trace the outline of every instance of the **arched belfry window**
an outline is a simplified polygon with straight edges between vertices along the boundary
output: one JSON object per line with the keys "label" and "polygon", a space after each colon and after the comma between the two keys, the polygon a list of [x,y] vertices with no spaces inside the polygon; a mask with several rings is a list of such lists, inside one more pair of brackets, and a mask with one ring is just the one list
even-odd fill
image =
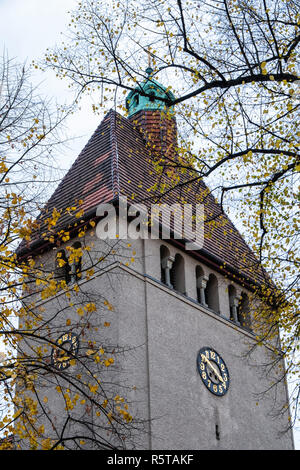
{"label": "arched belfry window", "polygon": [[205,278],[204,273],[204,272],[201,266],[196,266],[196,283],[197,295],[197,299],[200,304],[204,306],[207,306],[205,298],[205,291],[207,284],[207,278]]}
{"label": "arched belfry window", "polygon": [[151,91],[149,94],[149,100],[150,102],[154,102],[155,100],[155,95],[154,91]]}
{"label": "arched belfry window", "polygon": [[67,285],[69,283],[71,279],[70,272],[70,268],[67,257],[64,249],[58,251],[56,255],[55,270],[55,279],[60,282],[61,281],[65,281]]}
{"label": "arched belfry window", "polygon": [[242,326],[246,328],[251,329],[250,307],[249,299],[247,294],[243,292],[239,300],[238,317],[239,322]]}
{"label": "arched belfry window", "polygon": [[228,290],[229,303],[230,313],[230,320],[235,322],[238,323],[239,321],[238,316],[239,318],[238,311],[239,308],[238,301],[235,287],[233,285],[229,285]]}
{"label": "arched belfry window", "polygon": [[72,245],[72,249],[69,257],[70,269],[71,281],[74,282],[78,282],[78,279],[79,281],[81,277],[82,265],[82,247],[80,242],[76,242]]}
{"label": "arched belfry window", "polygon": [[171,284],[175,290],[183,294],[187,293],[186,292],[185,287],[185,278],[184,261],[183,257],[179,254],[177,253],[174,260],[170,273]]}
{"label": "arched belfry window", "polygon": [[168,286],[181,293],[185,295],[185,280],[184,259],[180,254],[176,254],[175,257],[172,257],[168,248],[164,244],[160,248],[160,254],[161,276],[161,281]]}
{"label": "arched belfry window", "polygon": [[234,286],[230,285],[228,288],[229,303],[230,309],[230,320],[231,320],[245,328],[251,329],[250,310],[249,299],[246,293],[242,293],[240,297],[237,296],[236,290]]}
{"label": "arched belfry window", "polygon": [[205,301],[208,307],[218,313],[219,313],[219,301],[218,282],[216,277],[214,274],[210,274],[206,285],[205,291]]}

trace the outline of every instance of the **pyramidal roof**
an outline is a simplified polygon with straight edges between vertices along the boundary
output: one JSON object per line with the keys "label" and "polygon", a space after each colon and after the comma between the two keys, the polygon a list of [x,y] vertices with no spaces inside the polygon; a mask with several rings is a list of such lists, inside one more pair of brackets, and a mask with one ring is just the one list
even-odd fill
{"label": "pyramidal roof", "polygon": [[[76,206],[84,211],[83,220],[88,220],[95,216],[98,205],[104,202],[117,202],[120,196],[127,196],[129,204],[149,200],[148,188],[153,186],[157,178],[153,166],[150,153],[142,134],[135,126],[132,121],[122,116],[111,109],[106,115],[52,195],[38,219],[40,226],[39,230],[32,239],[30,243],[23,241],[17,250],[18,256],[25,256],[50,247],[40,235],[47,230],[46,219],[51,216],[54,209],[62,213],[55,228],[57,232],[62,229],[70,230],[80,223],[81,219],[76,218],[75,213],[66,209]],[[205,225],[204,247],[200,250],[188,253],[214,268],[232,277],[238,282],[245,282],[249,285],[262,283],[265,279],[265,274],[254,255],[238,231],[226,215],[221,214],[221,208],[209,192],[204,182],[200,181],[189,191],[189,204],[199,199],[199,194],[206,195],[203,199],[206,214],[221,221],[212,231]],[[179,202],[179,189],[172,192],[169,196],[168,202]]]}

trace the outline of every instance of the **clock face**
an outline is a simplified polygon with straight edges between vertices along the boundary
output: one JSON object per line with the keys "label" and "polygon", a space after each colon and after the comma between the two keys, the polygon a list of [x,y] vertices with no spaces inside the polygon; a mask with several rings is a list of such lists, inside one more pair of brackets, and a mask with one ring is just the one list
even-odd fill
{"label": "clock face", "polygon": [[197,365],[198,371],[203,382],[210,392],[217,396],[221,396],[225,395],[228,390],[229,386],[229,373],[226,365],[224,361],[221,357],[216,351],[209,347],[203,347],[199,352],[197,358]]}
{"label": "clock face", "polygon": [[55,368],[59,370],[63,370],[67,368],[71,365],[70,361],[77,355],[79,347],[79,340],[77,335],[73,333],[69,332],[64,334],[57,339],[56,344],[58,346],[53,348],[51,354],[51,363]]}

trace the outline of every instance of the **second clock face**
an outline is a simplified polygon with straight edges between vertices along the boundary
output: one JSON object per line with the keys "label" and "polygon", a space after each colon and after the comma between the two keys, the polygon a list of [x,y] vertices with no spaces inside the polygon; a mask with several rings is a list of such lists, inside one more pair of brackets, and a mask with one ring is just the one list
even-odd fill
{"label": "second clock face", "polygon": [[77,355],[79,347],[79,340],[77,335],[73,333],[69,332],[64,334],[57,339],[56,343],[58,347],[52,349],[51,358],[51,362],[54,367],[59,370],[63,370],[67,368],[71,365],[71,359]]}
{"label": "second clock face", "polygon": [[224,361],[221,357],[216,351],[209,347],[205,347],[200,349],[197,358],[197,365],[198,371],[203,382],[210,392],[218,396],[223,396],[228,391],[229,385],[229,373],[226,365]]}

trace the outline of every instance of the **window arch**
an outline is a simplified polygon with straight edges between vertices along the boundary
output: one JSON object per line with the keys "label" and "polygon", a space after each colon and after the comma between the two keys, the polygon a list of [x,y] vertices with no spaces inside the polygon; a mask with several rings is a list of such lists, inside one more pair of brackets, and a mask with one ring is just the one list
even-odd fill
{"label": "window arch", "polygon": [[183,257],[179,254],[177,253],[174,260],[170,273],[170,280],[172,285],[175,290],[183,294],[187,293],[186,292],[185,287],[185,276],[184,265],[184,261]]}
{"label": "window arch", "polygon": [[72,246],[71,252],[69,257],[71,281],[74,282],[78,282],[78,279],[79,281],[81,277],[82,265],[82,247],[81,243],[77,241]]}
{"label": "window arch", "polygon": [[152,90],[149,94],[149,100],[150,102],[154,102],[155,100],[155,92],[153,91]]}
{"label": "window arch", "polygon": [[239,302],[238,313],[238,319],[241,325],[242,326],[251,330],[250,306],[249,298],[246,293],[242,292]]}
{"label": "window arch", "polygon": [[68,284],[69,283],[71,279],[70,272],[70,268],[67,257],[64,249],[58,251],[56,255],[55,268],[55,277],[60,283],[60,281],[64,281]]}
{"label": "window arch", "polygon": [[229,285],[228,290],[229,303],[230,315],[230,320],[236,322],[238,321],[238,316],[236,300],[237,295],[236,294],[236,290],[234,286],[233,285]]}
{"label": "window arch", "polygon": [[250,312],[249,299],[247,294],[243,292],[239,298],[238,296],[235,287],[229,284],[228,291],[229,298],[230,314],[230,320],[231,320],[245,328],[251,329],[250,316]]}
{"label": "window arch", "polygon": [[215,311],[215,312],[219,313],[219,299],[218,286],[218,282],[216,277],[214,274],[210,274],[208,280],[205,290],[205,301],[208,307]]}

